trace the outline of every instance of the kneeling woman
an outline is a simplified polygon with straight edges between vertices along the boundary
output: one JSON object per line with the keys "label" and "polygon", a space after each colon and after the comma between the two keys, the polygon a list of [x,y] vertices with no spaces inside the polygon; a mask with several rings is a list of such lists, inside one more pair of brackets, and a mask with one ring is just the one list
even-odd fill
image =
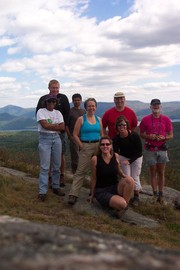
{"label": "kneeling woman", "polygon": [[[92,172],[91,177],[91,188],[88,200],[92,202],[94,196],[98,202],[104,207],[108,207],[116,209],[120,215],[127,207],[130,199],[134,188],[134,182],[133,178],[124,174],[120,167],[119,159],[119,155],[117,153],[113,153],[112,147],[112,143],[111,139],[107,136],[103,136],[100,140],[99,145],[99,153],[91,158],[91,168]],[[122,177],[119,181],[118,176]]]}

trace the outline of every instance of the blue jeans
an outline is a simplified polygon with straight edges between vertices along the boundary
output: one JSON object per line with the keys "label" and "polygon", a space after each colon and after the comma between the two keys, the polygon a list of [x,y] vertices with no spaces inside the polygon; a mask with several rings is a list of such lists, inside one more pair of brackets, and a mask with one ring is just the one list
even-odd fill
{"label": "blue jeans", "polygon": [[52,171],[52,188],[56,189],[59,188],[60,171],[61,159],[62,145],[60,137],[58,133],[50,133],[40,132],[39,135],[39,145],[38,145],[40,160],[40,165],[39,186],[39,194],[46,194],[48,189],[48,176],[50,164],[51,161]]}

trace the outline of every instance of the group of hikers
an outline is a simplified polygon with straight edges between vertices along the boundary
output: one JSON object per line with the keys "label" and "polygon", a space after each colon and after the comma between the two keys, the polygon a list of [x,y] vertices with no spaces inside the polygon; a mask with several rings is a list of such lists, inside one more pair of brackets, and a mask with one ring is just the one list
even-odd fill
{"label": "group of hikers", "polygon": [[68,200],[68,205],[74,205],[77,201],[87,171],[91,168],[90,185],[90,190],[88,201],[91,204],[95,198],[103,207],[109,207],[115,209],[119,215],[125,212],[130,202],[134,206],[139,206],[139,195],[142,189],[140,181],[140,177],[143,158],[142,139],[144,139],[145,157],[148,166],[153,195],[152,201],[155,203],[165,204],[163,193],[166,163],[169,162],[166,142],[173,138],[173,127],[170,119],[161,113],[161,101],[158,99],[152,99],[150,103],[150,114],[142,118],[140,124],[138,125],[137,117],[134,111],[125,105],[126,101],[125,96],[123,92],[118,92],[114,94],[114,107],[107,110],[101,118],[96,115],[97,103],[94,98],[89,98],[84,101],[84,108],[81,107],[82,103],[82,97],[78,92],[72,96],[72,109],[66,95],[60,93],[60,83],[56,80],[51,80],[48,86],[49,90],[49,94],[43,96],[39,99],[36,110],[36,115],[38,124],[39,140],[40,171],[39,178],[39,193],[38,197],[40,201],[45,201],[49,187],[56,196],[64,196],[65,172],[66,133],[69,140],[70,151],[71,155],[71,168],[73,175],[73,180],[70,188]]}

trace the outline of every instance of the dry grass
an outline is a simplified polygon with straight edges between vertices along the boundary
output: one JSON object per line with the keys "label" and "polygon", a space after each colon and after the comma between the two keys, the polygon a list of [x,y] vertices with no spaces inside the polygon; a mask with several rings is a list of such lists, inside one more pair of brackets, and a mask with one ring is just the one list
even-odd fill
{"label": "dry grass", "polygon": [[56,197],[50,190],[48,193],[48,200],[45,202],[39,202],[37,198],[38,183],[26,182],[17,178],[4,178],[0,177],[0,214],[23,218],[35,222],[53,224],[59,226],[65,226],[74,227],[82,229],[99,231],[105,233],[117,234],[125,236],[126,239],[133,240],[140,242],[147,243],[162,247],[168,248],[179,249],[180,247],[180,212],[167,207],[164,208],[164,209],[145,205],[146,204],[140,206],[138,211],[142,213],[156,218],[161,222],[161,226],[155,229],[145,228],[141,228],[124,223],[119,220],[113,219],[106,215],[102,215],[97,217],[91,216],[87,211],[80,211],[78,212],[69,207],[64,199]]}
{"label": "dry grass", "polygon": [[[53,224],[59,226],[66,226],[89,230],[94,230],[106,233],[117,234],[122,235],[128,239],[163,247],[176,249],[180,249],[180,212],[168,207],[164,207],[150,206],[144,203],[137,210],[144,215],[152,217],[158,220],[162,225],[156,229],[144,228],[140,228],[136,226],[131,226],[118,220],[113,219],[106,215],[96,216],[98,217],[91,216],[87,211],[76,211],[68,207],[67,203],[61,198],[57,197],[50,192],[48,194],[48,201],[43,203],[38,201],[37,197],[38,185],[30,182],[25,182],[17,178],[6,178],[0,177],[0,214],[23,218],[35,222]],[[38,142],[36,133],[25,132],[9,133],[0,134],[0,165],[3,166],[16,169],[30,174],[36,178],[39,173],[39,158],[37,144]],[[179,166],[177,162],[175,167],[171,167],[174,162],[170,162],[170,170],[167,165],[166,176],[166,184],[171,187],[180,190],[179,183]],[[143,166],[143,171],[141,177],[141,182],[146,184],[147,174],[147,168]],[[67,150],[66,167],[69,168],[69,156]],[[179,152],[174,150],[173,155],[175,151],[177,157]],[[172,154],[171,160],[174,159]],[[180,160],[176,158],[175,161]]]}

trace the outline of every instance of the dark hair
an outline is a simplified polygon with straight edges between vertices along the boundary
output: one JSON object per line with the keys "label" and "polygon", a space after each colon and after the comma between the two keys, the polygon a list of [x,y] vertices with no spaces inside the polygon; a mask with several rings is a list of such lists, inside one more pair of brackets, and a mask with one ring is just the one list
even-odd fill
{"label": "dark hair", "polygon": [[91,101],[95,102],[95,104],[97,108],[97,103],[95,99],[93,98],[87,98],[89,99],[85,100],[84,104],[84,108],[87,109],[87,104],[90,100]]}
{"label": "dark hair", "polygon": [[[42,108],[47,108],[47,106],[48,100],[44,100],[42,103]],[[55,100],[56,104],[57,107],[57,100],[52,98],[52,100]],[[50,99],[49,98],[49,100],[50,100]]]}
{"label": "dark hair", "polygon": [[[107,135],[105,135],[101,137],[99,141],[98,151],[97,154],[101,154],[102,152],[100,148],[102,140],[108,140],[111,145],[112,145],[112,141],[110,137]],[[113,150],[112,151],[113,153]]]}
{"label": "dark hair", "polygon": [[124,115],[122,115],[116,118],[116,130],[118,130],[118,125],[123,121],[125,121],[127,125],[127,129],[129,130],[130,129],[130,125],[128,120],[127,119]]}
{"label": "dark hair", "polygon": [[76,98],[80,98],[78,99],[82,100],[82,96],[78,93],[76,93],[72,95],[72,100]]}

